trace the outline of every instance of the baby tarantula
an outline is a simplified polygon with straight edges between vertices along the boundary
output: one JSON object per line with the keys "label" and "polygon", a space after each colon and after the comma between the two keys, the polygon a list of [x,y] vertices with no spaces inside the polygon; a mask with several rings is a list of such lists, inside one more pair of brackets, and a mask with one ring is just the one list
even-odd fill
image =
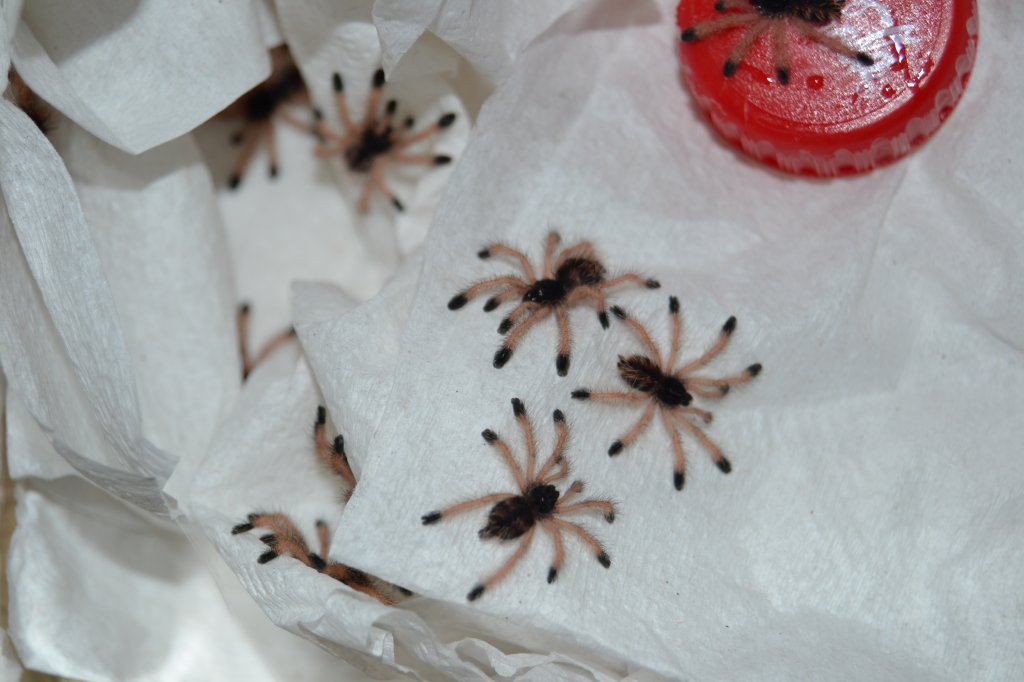
{"label": "baby tarantula", "polygon": [[302,77],[286,47],[279,47],[271,52],[273,69],[269,78],[244,95],[223,113],[227,116],[241,116],[245,121],[241,129],[232,135],[232,144],[243,144],[240,154],[228,183],[231,189],[237,188],[260,141],[265,140],[267,145],[270,177],[276,177],[278,170],[274,123],[276,118],[308,133],[310,126],[297,120],[282,108],[289,103],[307,100],[308,94]]}
{"label": "baby tarantula", "polygon": [[483,440],[497,450],[514,476],[519,492],[500,492],[469,500],[423,515],[421,519],[425,526],[449,517],[488,505],[492,505],[486,524],[478,533],[481,539],[497,538],[502,542],[520,538],[517,549],[499,569],[472,588],[466,597],[472,602],[504,578],[526,553],[539,526],[552,538],[555,553],[547,577],[548,584],[555,582],[565,557],[563,533],[568,532],[580,539],[593,553],[598,562],[607,569],[611,566],[610,558],[598,540],[580,526],[563,518],[567,514],[593,509],[602,512],[606,521],[611,524],[615,518],[615,505],[609,500],[587,499],[569,503],[585,489],[582,481],[576,480],[561,494],[554,484],[569,476],[570,468],[564,450],[569,435],[563,412],[554,410],[553,417],[557,438],[553,452],[540,468],[535,472],[536,446],[533,430],[521,400],[515,397],[512,401],[514,415],[523,432],[527,454],[525,468],[518,464],[509,447],[493,430],[482,431]]}
{"label": "baby tarantula", "polygon": [[295,336],[295,329],[290,327],[271,338],[255,356],[250,355],[248,343],[249,323],[251,308],[248,303],[243,303],[238,307],[236,321],[242,366],[243,382],[258,365],[289,340]]}
{"label": "baby tarantula", "polygon": [[587,240],[565,248],[555,256],[561,239],[557,232],[550,232],[547,237],[540,279],[526,255],[502,243],[491,244],[477,254],[483,260],[497,255],[517,259],[525,276],[505,275],[479,281],[453,297],[448,303],[449,310],[458,310],[474,297],[486,291],[496,292],[485,303],[484,310],[490,312],[506,301],[521,297],[520,303],[499,323],[498,332],[506,335],[505,341],[494,357],[493,366],[498,369],[505,365],[528,330],[553,312],[557,320],[560,338],[556,360],[556,371],[561,376],[565,376],[569,369],[571,344],[568,309],[585,301],[592,302],[597,308],[599,321],[603,328],[609,328],[604,291],[623,283],[631,283],[653,289],[660,287],[658,280],[644,278],[634,273],[627,273],[609,280],[592,244]]}
{"label": "baby tarantula", "polygon": [[[397,593],[407,596],[411,594],[408,590],[388,583],[365,572],[325,558],[329,552],[330,536],[326,522],[318,519],[316,526],[320,552],[312,552],[303,534],[287,516],[281,513],[253,513],[248,515],[246,522],[236,525],[231,531],[234,536],[258,528],[271,531],[259,539],[270,548],[257,558],[258,564],[265,564],[282,555],[289,555],[311,568],[335,579],[388,605],[394,605],[397,600]],[[356,481],[345,454],[343,436],[337,436],[332,444],[328,442],[326,434],[326,411],[321,405],[318,409],[314,430],[317,454],[325,464],[347,482],[345,500],[350,496]]]}
{"label": "baby tarantula", "polygon": [[674,483],[676,490],[682,490],[685,479],[685,456],[678,428],[686,430],[705,448],[723,473],[729,473],[732,467],[719,448],[688,416],[696,416],[708,425],[713,419],[712,413],[691,405],[694,396],[705,398],[721,398],[733,386],[745,383],[758,375],[762,368],[761,364],[752,364],[737,375],[716,379],[692,374],[710,363],[727,345],[736,327],[736,317],[730,317],[724,324],[717,340],[700,357],[676,367],[681,344],[682,323],[678,298],[671,296],[669,310],[672,323],[671,348],[668,357],[664,359],[645,328],[618,307],[613,307],[612,312],[629,326],[646,349],[647,355],[619,356],[617,367],[621,378],[630,387],[630,391],[594,391],[582,388],[572,392],[572,397],[579,400],[592,400],[616,403],[648,403],[639,419],[625,435],[613,442],[608,451],[609,456],[615,456],[637,439],[650,423],[657,411],[666,430],[671,437],[675,456]]}
{"label": "baby tarantula", "polygon": [[[723,66],[723,74],[727,77],[734,75],[743,59],[758,37],[767,32],[771,32],[774,55],[774,66],[779,82],[784,85],[789,84],[790,74],[789,33],[790,29],[836,53],[868,66],[874,65],[874,59],[863,51],[856,50],[838,39],[823,32],[822,27],[840,18],[845,0],[718,0],[714,7],[722,16],[699,23],[684,30],[681,35],[682,42],[693,42],[733,27],[746,26],[744,33],[734,45]],[[739,11],[725,13],[729,10]]]}
{"label": "baby tarantula", "polygon": [[345,132],[338,134],[326,126],[319,111],[314,112],[317,120],[316,131],[321,138],[334,144],[320,143],[314,153],[320,157],[342,155],[349,170],[370,175],[357,202],[358,211],[366,213],[372,191],[378,188],[398,211],[404,211],[404,205],[387,186],[383,176],[383,165],[388,162],[436,166],[448,164],[452,160],[450,156],[442,155],[404,153],[405,149],[432,136],[453,124],[456,118],[456,113],[445,113],[433,124],[416,133],[411,132],[416,120],[408,116],[398,129],[392,124],[399,104],[393,99],[387,101],[383,114],[378,114],[381,92],[385,82],[384,72],[380,69],[375,72],[365,114],[361,123],[356,124],[349,114],[345,98],[343,81],[340,73],[333,73],[333,83],[337,109]]}

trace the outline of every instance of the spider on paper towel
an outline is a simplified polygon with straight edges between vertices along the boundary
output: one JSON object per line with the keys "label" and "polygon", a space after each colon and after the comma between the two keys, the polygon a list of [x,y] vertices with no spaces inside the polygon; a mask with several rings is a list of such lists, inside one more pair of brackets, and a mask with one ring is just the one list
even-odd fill
{"label": "spider on paper towel", "polygon": [[604,292],[622,283],[632,283],[652,289],[660,287],[659,281],[628,273],[606,280],[606,270],[590,241],[583,241],[555,252],[562,238],[553,230],[547,237],[540,279],[526,255],[502,243],[491,244],[477,254],[482,260],[495,256],[506,256],[518,260],[524,276],[504,275],[479,281],[453,297],[448,303],[449,310],[457,310],[477,295],[487,291],[495,292],[485,303],[484,310],[490,312],[506,301],[521,297],[521,302],[501,321],[498,332],[507,336],[494,357],[493,366],[498,369],[505,365],[528,330],[553,312],[557,319],[560,337],[556,360],[556,371],[561,376],[566,376],[569,367],[571,342],[568,309],[585,301],[590,301],[596,306],[600,323],[606,330],[609,326]]}
{"label": "spider on paper towel", "polygon": [[772,39],[774,68],[781,85],[789,84],[790,74],[789,30],[793,31],[842,56],[853,59],[866,66],[874,65],[874,59],[865,52],[856,50],[839,39],[822,32],[822,27],[840,18],[845,0],[719,0],[713,7],[723,15],[686,28],[681,35],[682,42],[694,42],[732,27],[745,26],[746,30],[733,46],[723,66],[723,74],[727,77],[734,75],[753,43],[763,34],[770,31]]}
{"label": "spider on paper towel", "polygon": [[243,382],[256,367],[274,352],[295,336],[295,329],[290,327],[278,333],[268,341],[255,356],[250,355],[248,343],[249,329],[249,321],[252,309],[248,303],[243,303],[238,308],[236,316],[237,331],[242,364]]}
{"label": "spider on paper towel", "polygon": [[731,317],[725,322],[717,339],[701,356],[680,366],[677,362],[681,345],[682,324],[678,299],[673,295],[668,302],[672,324],[671,347],[668,357],[664,359],[645,328],[619,307],[613,307],[612,312],[629,326],[646,349],[647,355],[619,356],[617,367],[621,378],[632,391],[595,391],[580,388],[571,393],[574,399],[618,403],[648,403],[646,408],[637,422],[620,438],[613,442],[608,451],[609,456],[617,455],[640,436],[651,422],[656,411],[671,438],[675,456],[674,483],[676,490],[682,490],[685,480],[685,455],[678,429],[683,428],[708,451],[718,468],[726,474],[733,468],[720,449],[689,416],[695,416],[708,425],[713,418],[711,413],[691,405],[694,397],[719,398],[727,394],[731,387],[748,382],[762,371],[762,364],[754,363],[736,375],[717,379],[693,375],[709,363],[727,346],[736,327],[736,317]]}
{"label": "spider on paper towel", "polygon": [[274,120],[281,120],[307,133],[311,125],[300,121],[283,109],[285,105],[308,101],[308,93],[300,73],[285,46],[271,51],[272,73],[268,79],[251,90],[224,111],[224,116],[244,118],[244,125],[230,137],[233,144],[243,146],[228,182],[231,189],[238,187],[256,149],[262,140],[267,144],[270,177],[277,177],[278,170]]}
{"label": "spider on paper towel", "polygon": [[552,453],[539,469],[535,471],[537,450],[533,430],[522,401],[515,397],[512,401],[514,415],[523,433],[527,452],[525,467],[519,466],[508,444],[489,428],[482,432],[483,439],[498,451],[515,478],[519,493],[500,492],[461,502],[441,510],[431,512],[420,517],[425,526],[446,518],[492,504],[486,524],[479,532],[480,539],[498,538],[500,542],[520,538],[517,548],[500,568],[475,586],[466,597],[472,602],[504,578],[526,553],[539,526],[552,538],[555,554],[547,576],[548,583],[554,583],[565,557],[563,533],[571,533],[581,540],[593,553],[598,562],[607,569],[611,566],[610,558],[599,541],[581,526],[561,517],[577,512],[595,510],[602,512],[606,521],[611,524],[615,518],[615,505],[609,500],[587,499],[569,503],[584,490],[584,482],[576,480],[561,494],[554,484],[567,478],[570,472],[569,462],[564,453],[569,434],[563,413],[559,410],[554,411],[553,418],[557,439]]}
{"label": "spider on paper towel", "polygon": [[319,111],[314,112],[317,121],[315,129],[322,141],[314,150],[318,157],[342,155],[349,170],[369,175],[357,202],[357,209],[364,214],[368,209],[371,193],[375,188],[387,196],[394,208],[403,212],[404,205],[387,185],[383,176],[384,165],[388,162],[432,166],[446,165],[452,161],[451,156],[444,155],[405,153],[406,148],[427,139],[453,124],[456,118],[456,113],[445,113],[434,123],[415,133],[411,132],[416,123],[413,117],[407,117],[397,129],[393,122],[398,106],[396,99],[387,100],[382,115],[378,112],[385,76],[382,68],[375,71],[363,121],[357,124],[352,120],[346,103],[343,80],[339,73],[333,74],[333,85],[338,113],[344,130],[342,134],[334,132],[325,124]]}
{"label": "spider on paper towel", "polygon": [[[288,555],[319,572],[329,576],[388,605],[394,605],[397,600],[396,592],[409,597],[412,593],[405,589],[386,582],[358,569],[327,559],[330,543],[330,536],[327,524],[322,520],[316,520],[319,552],[312,551],[301,531],[285,514],[260,512],[249,514],[246,521],[231,528],[233,536],[259,528],[269,530],[269,534],[261,536],[260,540],[270,548],[257,558],[258,564],[265,564],[282,555]],[[326,435],[326,409],[320,405],[314,427],[315,450],[319,458],[346,482],[345,501],[350,497],[356,481],[344,449],[344,438],[339,434],[331,444]]]}

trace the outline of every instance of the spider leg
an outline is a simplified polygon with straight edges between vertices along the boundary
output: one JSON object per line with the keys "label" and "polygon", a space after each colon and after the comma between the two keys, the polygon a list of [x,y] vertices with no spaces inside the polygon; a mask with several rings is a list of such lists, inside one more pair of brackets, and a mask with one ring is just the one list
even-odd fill
{"label": "spider leg", "polygon": [[[540,308],[540,304],[529,301],[523,301],[514,308],[500,323],[497,329],[499,334],[506,334],[523,315],[534,311]],[[500,304],[505,296],[511,297],[512,294],[517,295],[521,294],[518,290],[512,289],[489,299],[485,305],[485,310],[490,310]]]}
{"label": "spider leg", "polygon": [[723,76],[730,77],[736,73],[739,65],[749,51],[756,39],[770,28],[773,20],[762,18],[749,26],[743,35],[734,45],[723,66]]}
{"label": "spider leg", "polygon": [[394,131],[393,120],[397,107],[397,100],[391,99],[385,105],[384,113],[377,122],[375,130],[378,134],[385,135],[392,135]]}
{"label": "spider leg", "polygon": [[749,0],[719,0],[714,6],[717,11],[722,12],[732,9],[741,9],[752,12],[758,11],[756,9]]}
{"label": "spider leg", "polygon": [[730,473],[732,469],[731,464],[727,458],[722,454],[721,448],[710,439],[698,426],[694,424],[686,417],[684,413],[677,412],[672,415],[677,423],[685,429],[698,440],[699,443],[708,451],[716,465],[723,473]]}
{"label": "spider leg", "polygon": [[738,374],[728,377],[718,379],[714,379],[705,377],[690,377],[686,379],[687,386],[703,387],[708,386],[718,387],[719,391],[710,397],[720,397],[726,394],[731,386],[743,384],[758,376],[761,371],[762,367],[759,362],[751,365]]}
{"label": "spider leg", "polygon": [[791,24],[797,32],[830,50],[848,58],[853,59],[866,66],[874,65],[875,60],[865,52],[856,50],[838,39],[825,33],[809,22],[803,21],[795,21]]}
{"label": "spider leg", "polygon": [[302,533],[286,515],[279,513],[254,513],[249,515],[246,523],[236,525],[232,530],[232,534],[239,534],[257,528],[264,528],[270,530],[271,534],[263,536],[259,539],[270,548],[258,558],[258,563],[265,564],[283,554],[290,555],[310,567],[314,566],[308,546]]}
{"label": "spider leg", "polygon": [[314,435],[317,455],[324,464],[347,482],[350,492],[356,485],[356,479],[348,461],[344,448],[344,438],[340,434],[335,438],[333,443],[329,443],[326,434],[326,409],[321,405],[317,411],[317,417],[314,427]]}
{"label": "spider leg", "polygon": [[789,84],[790,72],[790,63],[788,33],[786,22],[776,22],[772,28],[773,56],[775,71],[780,84],[785,85]]}
{"label": "spider leg", "polygon": [[548,572],[547,581],[549,584],[554,582],[557,578],[558,573],[564,562],[565,554],[563,541],[561,531],[548,520],[539,521],[539,525],[551,536],[554,547],[554,556]]}
{"label": "spider leg", "polygon": [[[568,464],[563,455],[565,446],[568,439],[568,428],[565,421],[565,417],[561,410],[556,409],[553,413],[553,420],[556,433],[556,443],[551,454],[541,467],[535,478],[528,476],[529,481],[538,480],[545,484],[558,480],[568,474]],[[563,464],[564,473],[548,480],[544,478],[556,464]]]}
{"label": "spider leg", "polygon": [[377,186],[376,177],[379,173],[380,159],[379,158],[372,160],[369,177],[366,180],[357,201],[357,210],[364,215],[368,210],[370,197],[375,187]]}
{"label": "spider leg", "polygon": [[352,589],[363,593],[377,600],[386,605],[394,605],[396,600],[380,591],[373,585],[374,579],[366,573],[337,562],[331,562],[324,567],[321,572],[341,582]]}
{"label": "spider leg", "polygon": [[456,310],[462,307],[470,300],[484,291],[508,287],[521,293],[529,289],[529,284],[518,276],[506,275],[491,278],[479,281],[463,291],[457,294],[446,304],[450,310]]}
{"label": "spider leg", "polygon": [[555,508],[555,513],[560,513],[561,509],[572,499],[582,493],[585,488],[585,484],[580,480],[576,480],[562,493],[557,502]]}
{"label": "spider leg", "polygon": [[389,156],[395,162],[421,165],[440,166],[449,164],[452,160],[451,156],[445,155],[419,154],[417,155],[397,154]]}
{"label": "spider leg", "polygon": [[325,521],[321,520],[316,520],[316,526],[321,557],[328,557],[330,542],[329,530]]}
{"label": "spider leg", "polygon": [[437,122],[416,133],[412,134],[407,137],[400,137],[394,142],[393,149],[400,150],[418,142],[428,138],[441,130],[450,126],[456,120],[456,114],[452,113],[446,113],[439,117]]}
{"label": "spider leg", "polygon": [[362,129],[367,129],[372,128],[377,112],[382,88],[385,82],[385,76],[382,69],[379,69],[373,74],[372,85],[369,96],[367,100],[366,109],[362,125]]}
{"label": "spider leg", "polygon": [[596,509],[602,512],[605,519],[608,523],[612,523],[615,519],[616,512],[615,505],[609,500],[588,499],[564,506],[558,505],[558,514],[562,515],[590,509]]}
{"label": "spider leg", "polygon": [[650,400],[650,395],[637,391],[628,392],[610,391],[591,391],[587,389],[577,389],[572,392],[571,397],[578,400],[592,400],[600,402],[604,402],[621,403],[625,402],[630,403],[645,402]]}
{"label": "spider leg", "polygon": [[561,241],[561,236],[555,231],[550,231],[546,237],[543,261],[543,273],[545,278],[554,278],[555,270],[553,266],[555,250]]}
{"label": "spider leg", "polygon": [[276,142],[276,131],[272,120],[266,124],[264,131],[268,152],[269,174],[272,178],[277,177],[278,169],[278,152]]}
{"label": "spider leg", "polygon": [[514,493],[508,492],[506,493],[497,493],[461,502],[443,509],[430,512],[421,517],[422,525],[431,525],[445,518],[476,509],[480,507],[490,505],[509,498],[515,497]]}
{"label": "spider leg", "polygon": [[231,144],[235,146],[240,145],[244,140],[246,136],[248,125],[244,124],[231,135],[230,140]]}
{"label": "spider leg", "polygon": [[526,280],[532,282],[537,280],[535,272],[526,254],[503,243],[493,243],[478,252],[478,257],[482,259],[487,259],[494,256],[503,256],[513,258],[519,262],[523,270]]}
{"label": "spider leg", "polygon": [[607,329],[609,326],[605,297],[603,293],[599,288],[591,286],[580,286],[573,290],[565,300],[565,306],[571,307],[583,299],[589,299],[593,301],[597,309],[599,322],[603,328]]}
{"label": "spider leg", "polygon": [[678,428],[674,422],[670,413],[665,407],[660,410],[662,422],[671,439],[675,458],[675,465],[673,482],[676,490],[682,490],[685,483],[685,476],[686,458]]}
{"label": "spider leg", "polygon": [[654,343],[645,327],[630,316],[619,306],[613,306],[610,311],[618,318],[626,323],[637,337],[641,341],[648,353],[659,367],[663,366],[660,352]]}
{"label": "spider leg", "polygon": [[268,357],[294,337],[296,333],[292,327],[280,332],[273,337],[266,343],[252,360],[249,366],[244,372],[244,378],[248,376],[254,368],[260,364]]}
{"label": "spider leg", "polygon": [[633,442],[646,429],[653,417],[658,404],[652,400],[635,424],[631,427],[627,433],[617,440],[609,447],[608,454],[610,456],[618,455],[622,450]]}
{"label": "spider leg", "polygon": [[556,271],[568,260],[572,258],[584,258],[597,259],[596,251],[593,245],[590,241],[583,241],[566,248],[559,255],[552,271]]}
{"label": "spider leg", "polygon": [[571,341],[571,331],[569,323],[567,311],[564,305],[559,305],[555,307],[555,312],[559,333],[559,341],[558,354],[556,357],[556,370],[559,376],[566,376],[570,365]]}
{"label": "spider leg", "polygon": [[[335,103],[339,118],[347,134],[351,134],[357,130],[350,116],[347,106],[344,90],[343,80],[339,72],[334,72],[332,80],[335,97]],[[323,134],[325,130],[321,129],[321,133],[326,137],[331,138],[336,138],[337,136]]]}
{"label": "spider leg", "polygon": [[681,346],[682,332],[682,320],[680,310],[679,302],[677,297],[671,296],[669,302],[669,309],[672,328],[671,333],[671,343],[667,367],[673,367],[677,361]]}
{"label": "spider leg", "polygon": [[241,304],[238,309],[236,319],[239,342],[239,348],[242,362],[243,380],[248,377],[252,370],[295,335],[294,328],[290,328],[277,334],[269,340],[255,357],[250,356],[248,344],[249,320],[251,312],[249,304]]}
{"label": "spider leg", "polygon": [[537,309],[529,313],[526,318],[511,330],[507,335],[504,343],[495,354],[493,362],[493,366],[499,369],[503,367],[511,357],[516,347],[528,330],[544,319],[552,312],[552,308],[546,306]]}
{"label": "spider leg", "polygon": [[521,491],[525,491],[529,482],[522,467],[518,464],[507,443],[491,429],[486,429],[480,434],[487,443],[497,449],[516,480],[517,486]]}
{"label": "spider leg", "polygon": [[505,577],[506,577],[513,567],[522,559],[529,547],[536,531],[536,526],[529,529],[522,537],[516,550],[502,566],[494,573],[482,582],[478,584],[468,593],[467,598],[470,601],[474,601],[482,595],[486,590],[491,588]]}
{"label": "spider leg", "polygon": [[560,529],[573,533],[583,541],[594,553],[599,563],[606,568],[610,567],[611,563],[610,559],[600,542],[592,535],[577,524],[556,518],[551,518],[550,522]]}
{"label": "spider leg", "polygon": [[262,136],[262,124],[250,124],[246,127],[251,129],[246,132],[245,140],[233,171],[229,179],[228,184],[229,188],[234,189],[238,187]]}
{"label": "spider leg", "polygon": [[732,13],[696,24],[683,30],[681,37],[682,42],[695,42],[730,28],[754,23],[762,19],[756,11],[750,12]]}
{"label": "spider leg", "polygon": [[692,394],[700,397],[712,399],[721,398],[729,392],[729,386],[724,386],[720,387],[716,390],[710,390],[700,385],[693,382],[693,378],[688,378],[685,382],[685,386],[687,391]]}
{"label": "spider leg", "polygon": [[659,281],[651,278],[645,278],[635,273],[627,273],[596,285],[602,290],[609,289],[624,283],[630,283],[650,289],[657,289],[661,286]]}
{"label": "spider leg", "polygon": [[681,378],[706,365],[718,355],[727,346],[732,334],[736,327],[737,322],[735,316],[730,316],[723,325],[719,335],[713,344],[699,357],[683,366],[683,367],[674,372],[677,377]]}
{"label": "spider leg", "polygon": [[522,432],[527,453],[526,464],[524,470],[524,484],[534,480],[533,474],[536,461],[536,456],[537,452],[535,435],[524,404],[519,398],[513,398],[511,401],[515,418],[519,425]]}

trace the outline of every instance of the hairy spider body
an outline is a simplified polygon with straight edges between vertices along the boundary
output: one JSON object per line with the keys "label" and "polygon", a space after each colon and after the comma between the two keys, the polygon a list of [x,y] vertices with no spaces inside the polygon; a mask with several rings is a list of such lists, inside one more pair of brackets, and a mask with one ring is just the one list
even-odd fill
{"label": "hairy spider body", "polygon": [[874,59],[869,55],[822,31],[823,27],[840,19],[845,0],[719,0],[713,6],[721,16],[696,24],[683,30],[681,36],[683,42],[694,42],[732,28],[745,27],[744,31],[732,48],[723,65],[723,76],[732,77],[755,42],[764,34],[771,34],[775,72],[780,83],[785,86],[789,83],[791,71],[789,37],[791,31],[812,41],[841,56],[855,60],[865,66],[874,65]]}
{"label": "hairy spider body", "polygon": [[408,147],[431,137],[454,123],[457,114],[447,113],[440,116],[435,123],[417,132],[411,132],[416,120],[409,116],[398,128],[393,122],[399,105],[395,99],[387,100],[382,113],[379,109],[382,90],[385,84],[385,74],[380,68],[374,74],[366,111],[361,122],[356,123],[349,113],[344,92],[344,81],[338,72],[332,78],[336,105],[343,130],[340,134],[333,131],[325,124],[319,111],[315,112],[317,120],[315,129],[322,142],[314,149],[317,156],[324,157],[341,155],[349,171],[369,175],[357,202],[358,211],[366,213],[372,192],[378,190],[387,197],[396,210],[404,211],[404,205],[388,186],[383,177],[384,166],[390,164],[407,164],[437,166],[448,164],[452,159],[447,155],[413,154],[403,151]]}
{"label": "hairy spider body", "polygon": [[654,279],[646,279],[635,273],[629,273],[606,280],[607,269],[600,261],[592,244],[584,241],[557,251],[561,238],[555,231],[547,235],[543,263],[539,277],[525,254],[502,243],[491,244],[477,254],[482,260],[500,255],[518,260],[523,276],[512,275],[500,276],[477,282],[448,300],[448,308],[456,311],[473,298],[485,292],[494,292],[484,305],[484,310],[490,312],[505,302],[520,298],[520,303],[499,323],[498,332],[506,336],[506,340],[494,355],[493,366],[498,369],[505,365],[528,330],[551,314],[556,317],[559,331],[559,344],[556,359],[556,372],[565,377],[569,368],[571,344],[568,309],[585,302],[593,303],[597,309],[599,322],[604,328],[608,327],[605,297],[606,291],[621,284],[629,283],[656,289],[661,285]]}
{"label": "hairy spider body", "polygon": [[[396,604],[396,593],[408,596],[412,593],[403,588],[386,582],[358,569],[327,559],[330,542],[330,536],[326,522],[318,519],[316,526],[320,553],[311,550],[302,533],[286,514],[257,512],[249,514],[246,521],[233,527],[231,531],[233,535],[245,533],[258,528],[271,531],[259,538],[268,548],[257,558],[257,563],[266,564],[282,555],[288,555],[315,570],[343,583],[388,605]],[[331,443],[326,435],[326,409],[320,405],[314,425],[315,450],[320,460],[346,482],[345,500],[349,498],[356,482],[344,450],[344,439],[340,434]]]}
{"label": "hairy spider body", "polygon": [[619,307],[613,307],[612,312],[629,326],[646,350],[646,355],[619,356],[617,367],[621,378],[631,391],[595,391],[580,388],[572,392],[572,397],[579,400],[591,400],[614,403],[646,404],[644,411],[636,423],[621,437],[613,442],[607,451],[610,456],[618,455],[644,432],[657,412],[671,439],[675,458],[673,482],[676,489],[681,490],[685,481],[685,455],[679,429],[686,431],[710,454],[716,465],[724,473],[729,473],[732,467],[719,448],[690,417],[696,417],[708,425],[713,419],[711,412],[692,406],[694,397],[721,398],[734,386],[748,382],[760,373],[762,365],[755,363],[736,375],[720,378],[698,376],[694,373],[712,361],[727,345],[736,327],[736,317],[730,317],[723,325],[718,338],[700,357],[677,366],[681,345],[682,325],[678,298],[671,296],[669,302],[669,311],[672,323],[671,350],[664,359],[645,328]]}
{"label": "hairy spider body", "polygon": [[600,542],[581,526],[564,519],[565,515],[581,511],[598,510],[609,524],[615,520],[615,505],[609,500],[588,499],[569,502],[583,491],[584,483],[575,480],[563,493],[554,485],[568,477],[570,470],[564,451],[568,438],[568,430],[563,413],[555,409],[553,417],[557,438],[553,452],[536,472],[536,445],[533,432],[522,401],[512,399],[513,411],[523,433],[527,454],[525,468],[516,461],[509,447],[495,432],[488,429],[482,433],[484,440],[498,451],[515,478],[519,493],[500,492],[469,500],[423,515],[420,520],[426,526],[458,514],[491,505],[486,524],[478,533],[482,540],[495,539],[501,542],[518,540],[517,549],[499,569],[474,587],[466,597],[472,602],[504,578],[525,555],[538,528],[550,536],[554,545],[555,555],[549,569],[547,582],[554,583],[565,558],[564,533],[574,535],[589,548],[601,565],[608,569],[611,561]]}

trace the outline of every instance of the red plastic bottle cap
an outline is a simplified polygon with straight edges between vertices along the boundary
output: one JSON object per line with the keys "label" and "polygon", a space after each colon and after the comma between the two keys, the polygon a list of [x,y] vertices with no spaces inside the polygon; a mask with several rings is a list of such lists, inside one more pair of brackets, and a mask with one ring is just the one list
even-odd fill
{"label": "red plastic bottle cap", "polygon": [[716,130],[748,155],[790,173],[832,176],[866,172],[901,158],[928,139],[941,125],[962,95],[974,63],[978,30],[976,0],[682,0],[676,13],[682,39],[680,51],[686,81]]}

